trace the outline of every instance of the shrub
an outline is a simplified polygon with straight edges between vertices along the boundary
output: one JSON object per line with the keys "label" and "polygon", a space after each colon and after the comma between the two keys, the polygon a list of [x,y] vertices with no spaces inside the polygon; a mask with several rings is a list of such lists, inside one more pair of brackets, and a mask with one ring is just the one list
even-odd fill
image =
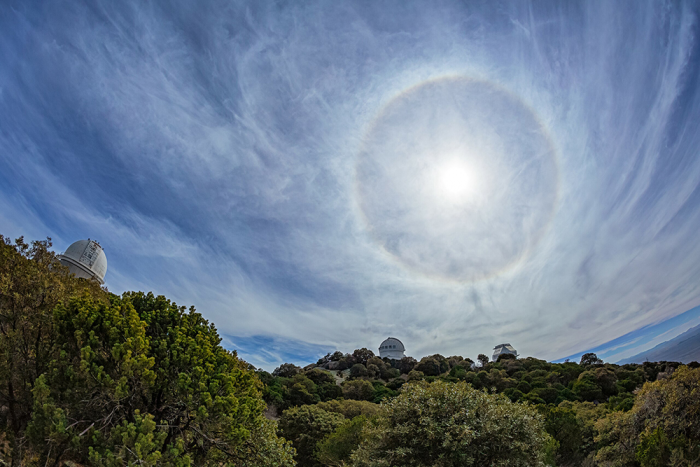
{"label": "shrub", "polygon": [[352,456],[353,466],[428,466],[439,465],[445,467],[471,465],[529,466],[541,464],[552,441],[544,429],[543,419],[534,409],[525,405],[511,403],[505,396],[481,392],[464,383],[449,383],[438,381],[430,384],[424,382],[408,385],[399,396],[384,405],[375,420],[366,424],[362,442]]}

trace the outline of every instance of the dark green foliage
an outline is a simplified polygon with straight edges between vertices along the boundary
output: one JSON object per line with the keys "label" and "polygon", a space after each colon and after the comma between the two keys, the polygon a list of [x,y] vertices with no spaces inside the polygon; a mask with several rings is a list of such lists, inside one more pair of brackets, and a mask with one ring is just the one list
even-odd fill
{"label": "dark green foliage", "polygon": [[365,365],[367,364],[368,360],[375,356],[373,352],[365,347],[361,349],[357,349],[353,352],[353,356],[356,362]]}
{"label": "dark green foliage", "polygon": [[599,359],[595,353],[585,353],[587,354],[583,354],[580,361],[580,365],[592,365],[601,364],[604,362],[600,359]]}
{"label": "dark green foliage", "polygon": [[386,399],[388,399],[396,396],[397,392],[385,386],[382,382],[376,381],[372,383],[374,391],[374,393],[372,401],[375,403],[379,403]]}
{"label": "dark green foliage", "polygon": [[284,363],[273,371],[273,376],[281,377],[290,378],[301,372],[302,368],[290,363]]}
{"label": "dark green foliage", "polygon": [[379,405],[368,401],[352,400],[334,400],[330,401],[317,403],[317,406],[329,412],[338,413],[342,415],[347,419],[351,419],[361,415],[366,416],[371,416],[377,413],[379,409]]}
{"label": "dark green foliage", "polygon": [[601,387],[597,383],[595,376],[592,372],[585,372],[580,375],[578,379],[573,385],[572,390],[574,394],[582,400],[587,401],[598,401],[603,399],[603,392]]}
{"label": "dark green foliage", "polygon": [[331,434],[317,444],[317,458],[323,465],[334,466],[341,466],[345,465],[349,462],[352,452],[356,450],[362,439],[362,431],[367,421],[366,417],[362,416],[358,416],[350,420],[347,420],[342,424]]}
{"label": "dark green foliage", "polygon": [[280,434],[292,443],[297,452],[296,460],[300,466],[315,466],[322,465],[316,460],[315,453],[317,444],[327,436],[334,432],[345,420],[343,415],[326,411],[315,405],[306,405],[285,410],[279,421]]}
{"label": "dark green foliage", "polygon": [[502,362],[505,360],[516,360],[517,357],[515,355],[511,354],[500,354],[497,359],[497,362]]}
{"label": "dark green foliage", "polygon": [[365,365],[360,363],[356,363],[358,364],[353,365],[350,370],[350,376],[353,378],[369,377],[369,373]]}
{"label": "dark green foliage", "polygon": [[569,408],[545,406],[540,406],[541,411],[545,417],[545,427],[548,433],[557,441],[558,445],[556,452],[556,458],[559,464],[564,465],[579,465],[586,453],[581,449],[584,442],[582,430],[580,423],[576,416],[576,412]]}
{"label": "dark green foliage", "polygon": [[343,396],[347,399],[371,401],[374,399],[374,394],[375,392],[372,383],[366,380],[354,380],[350,381],[343,382],[342,388]]}
{"label": "dark green foliage", "polygon": [[402,374],[408,374],[414,368],[417,363],[416,359],[412,357],[403,357],[398,364],[398,368]]}
{"label": "dark green foliage", "polygon": [[427,376],[438,376],[448,371],[450,367],[446,358],[441,355],[438,354],[425,357],[414,367],[414,370],[422,372]]}

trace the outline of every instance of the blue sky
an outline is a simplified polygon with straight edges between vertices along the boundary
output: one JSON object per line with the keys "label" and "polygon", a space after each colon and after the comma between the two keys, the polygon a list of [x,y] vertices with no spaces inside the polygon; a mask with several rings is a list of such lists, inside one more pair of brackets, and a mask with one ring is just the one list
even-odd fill
{"label": "blue sky", "polygon": [[523,354],[553,360],[597,348],[606,360],[620,359],[671,338],[695,324],[700,303],[700,131],[698,8],[695,2],[449,2],[330,2],[202,1],[198,2],[88,1],[27,2],[10,0],[0,4],[0,234],[35,239],[51,237],[58,252],[82,237],[100,240],[109,261],[106,283],[111,291],[151,290],[184,305],[193,305],[217,325],[226,345],[257,366],[271,369],[283,361],[308,362],[333,349],[376,348],[387,335],[400,337],[411,356],[489,353],[495,344],[510,342]]}

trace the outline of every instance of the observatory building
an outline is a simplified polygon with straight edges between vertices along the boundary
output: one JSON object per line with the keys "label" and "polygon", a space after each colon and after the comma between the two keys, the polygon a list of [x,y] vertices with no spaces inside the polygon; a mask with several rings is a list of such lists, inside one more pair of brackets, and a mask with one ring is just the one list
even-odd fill
{"label": "observatory building", "polygon": [[519,355],[512,345],[508,343],[498,345],[494,348],[494,352],[492,358],[493,361],[496,361],[500,355],[507,354],[511,354],[516,357]]}
{"label": "observatory building", "polygon": [[386,340],[382,342],[379,348],[379,354],[380,358],[387,358],[392,359],[399,360],[405,356],[405,348],[400,340],[389,336]]}
{"label": "observatory building", "polygon": [[61,263],[69,268],[69,271],[77,277],[88,279],[94,279],[103,285],[107,267],[107,260],[103,249],[98,242],[89,239],[87,240],[79,240],[70,245],[64,254],[56,256]]}

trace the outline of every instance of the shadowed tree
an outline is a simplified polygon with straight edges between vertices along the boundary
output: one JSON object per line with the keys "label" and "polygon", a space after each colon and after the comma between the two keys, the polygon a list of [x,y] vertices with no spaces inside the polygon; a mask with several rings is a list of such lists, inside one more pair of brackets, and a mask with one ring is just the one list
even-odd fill
{"label": "shadowed tree", "polygon": [[31,417],[34,384],[37,378],[47,371],[53,358],[52,349],[55,337],[53,310],[60,302],[80,293],[90,294],[98,300],[107,300],[108,294],[95,282],[70,276],[67,269],[58,262],[53,252],[49,251],[51,240],[35,241],[28,245],[21,236],[14,244],[0,234],[0,408],[0,431],[5,433],[10,444],[12,464],[19,465],[23,456],[21,448],[24,431]]}
{"label": "shadowed tree", "polygon": [[599,359],[595,353],[587,353],[583,354],[580,361],[580,365],[590,365],[601,364],[604,362],[600,359]]}

